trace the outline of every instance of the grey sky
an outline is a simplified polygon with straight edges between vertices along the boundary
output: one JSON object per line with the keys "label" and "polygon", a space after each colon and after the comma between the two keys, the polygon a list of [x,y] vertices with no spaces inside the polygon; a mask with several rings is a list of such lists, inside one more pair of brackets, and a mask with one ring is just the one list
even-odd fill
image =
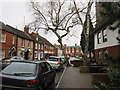
{"label": "grey sky", "polygon": [[[8,24],[14,27],[16,27],[21,30],[23,30],[25,24],[27,24],[31,22],[32,21],[32,17],[31,19],[32,15],[30,13],[27,3],[24,1],[29,1],[27,0],[19,0],[16,2],[15,2],[16,0],[12,0],[8,1],[4,0],[5,1],[1,0],[0,3],[0,21],[1,21],[6,24]],[[79,45],[80,43],[80,35],[82,31],[80,31],[80,27],[76,27],[75,30],[74,32],[73,30],[74,35],[75,33],[77,37],[72,36],[74,37],[69,36],[64,38],[63,44],[72,45],[76,44],[75,43]],[[58,44],[56,36],[50,32],[47,34],[46,35],[44,31],[40,31],[40,35],[46,37],[52,44],[56,43]]]}

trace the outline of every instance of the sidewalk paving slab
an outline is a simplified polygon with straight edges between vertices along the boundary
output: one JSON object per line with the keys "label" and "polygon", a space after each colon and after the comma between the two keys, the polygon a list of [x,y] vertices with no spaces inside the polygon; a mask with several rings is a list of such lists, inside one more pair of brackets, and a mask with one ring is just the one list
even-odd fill
{"label": "sidewalk paving slab", "polygon": [[92,88],[91,81],[92,79],[91,76],[92,78],[91,74],[92,73],[80,73],[79,68],[80,67],[75,67],[69,66],[71,67],[66,67],[65,71],[58,86],[58,88]]}

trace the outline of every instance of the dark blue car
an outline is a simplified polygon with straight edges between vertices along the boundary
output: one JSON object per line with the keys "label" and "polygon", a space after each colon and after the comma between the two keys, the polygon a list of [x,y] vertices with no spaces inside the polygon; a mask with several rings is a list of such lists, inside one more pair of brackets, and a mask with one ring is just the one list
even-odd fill
{"label": "dark blue car", "polygon": [[1,71],[0,76],[0,80],[2,80],[2,84],[1,82],[0,85],[2,88],[2,90],[17,90],[15,89],[20,90],[18,89],[23,90],[40,90],[41,88],[45,88],[50,82],[54,82],[55,77],[56,73],[54,69],[50,66],[50,64],[44,61],[18,61],[20,62],[16,61],[18,62],[13,62]]}

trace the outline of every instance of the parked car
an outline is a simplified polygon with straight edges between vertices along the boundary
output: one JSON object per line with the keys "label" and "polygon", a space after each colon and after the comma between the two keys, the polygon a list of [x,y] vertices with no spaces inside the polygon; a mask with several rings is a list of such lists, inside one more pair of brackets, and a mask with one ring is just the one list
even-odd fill
{"label": "parked car", "polygon": [[54,56],[50,56],[48,60],[47,61],[51,66],[57,70],[60,70],[64,68],[62,59],[59,57]]}
{"label": "parked car", "polygon": [[18,56],[14,56],[9,58],[2,58],[4,59],[0,60],[0,64],[2,68],[3,69],[12,62],[15,61],[23,61],[25,59],[22,57]]}
{"label": "parked car", "polygon": [[56,72],[55,71],[50,65],[50,64],[45,61],[21,61],[17,62],[15,61],[13,62],[1,71],[0,76],[0,81],[2,78],[2,82],[0,82],[0,86],[1,86],[3,90],[20,90],[18,89],[23,90],[41,90],[41,88],[45,88],[49,83],[54,81],[55,79]]}
{"label": "parked car", "polygon": [[65,58],[64,56],[59,56],[62,60],[63,64],[65,64],[66,63]]}

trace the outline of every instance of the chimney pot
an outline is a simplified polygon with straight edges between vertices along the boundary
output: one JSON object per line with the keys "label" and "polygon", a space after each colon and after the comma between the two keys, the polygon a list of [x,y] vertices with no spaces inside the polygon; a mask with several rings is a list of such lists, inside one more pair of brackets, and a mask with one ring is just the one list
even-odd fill
{"label": "chimney pot", "polygon": [[25,31],[28,35],[29,33],[29,26],[27,25],[25,25],[24,29],[24,33]]}

